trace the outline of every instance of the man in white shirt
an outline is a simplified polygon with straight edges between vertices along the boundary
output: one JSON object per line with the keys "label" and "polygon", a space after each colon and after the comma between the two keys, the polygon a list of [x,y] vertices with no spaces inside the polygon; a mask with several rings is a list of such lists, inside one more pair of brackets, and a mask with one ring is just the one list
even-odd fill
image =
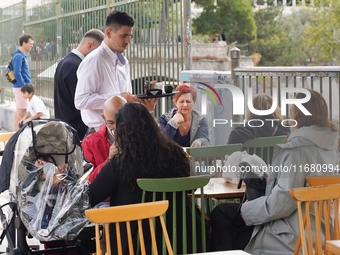
{"label": "man in white shirt", "polygon": [[[82,120],[88,127],[93,128],[97,131],[104,122],[101,116],[103,109],[104,102],[109,98],[116,95],[120,95],[128,101],[132,101],[143,102],[132,94],[132,88],[128,60],[121,54],[127,47],[131,40],[132,32],[134,21],[127,13],[119,11],[114,11],[106,17],[106,27],[104,40],[100,46],[87,55],[80,65],[77,72],[78,81],[75,96],[75,107],[81,111]],[[150,101],[144,102],[150,111]],[[157,100],[152,100],[153,108]]]}

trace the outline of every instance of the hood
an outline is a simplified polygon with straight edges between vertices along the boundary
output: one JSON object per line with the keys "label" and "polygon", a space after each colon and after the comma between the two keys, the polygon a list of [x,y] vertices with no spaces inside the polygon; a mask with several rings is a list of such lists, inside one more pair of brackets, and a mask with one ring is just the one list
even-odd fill
{"label": "hood", "polygon": [[339,135],[337,131],[333,131],[328,127],[323,127],[312,125],[314,126],[302,127],[291,133],[291,134],[288,138],[288,143],[281,146],[282,147],[297,147],[311,144],[312,143],[323,149],[329,150],[333,150],[338,148],[338,143]]}

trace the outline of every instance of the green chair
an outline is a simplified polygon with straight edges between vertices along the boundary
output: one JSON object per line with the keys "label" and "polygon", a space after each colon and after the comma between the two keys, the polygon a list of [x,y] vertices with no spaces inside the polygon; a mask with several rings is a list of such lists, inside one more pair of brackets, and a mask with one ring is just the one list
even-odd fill
{"label": "green chair", "polygon": [[285,143],[287,139],[287,136],[273,136],[269,137],[260,137],[253,139],[248,140],[243,144],[243,148],[245,148],[249,154],[255,154],[257,155],[265,161],[265,163],[270,164],[273,152],[273,150],[274,146],[281,143]]}
{"label": "green chair", "polygon": [[226,155],[229,155],[236,151],[240,151],[242,147],[242,143],[238,144],[220,145],[215,146],[211,146],[192,148],[187,148],[186,151],[191,157],[192,164],[193,170],[191,174],[197,175],[197,170],[204,174],[213,173],[214,171],[216,178],[219,171],[217,161],[221,160],[222,166]]}
{"label": "green chair", "polygon": [[[203,187],[208,184],[210,177],[208,176],[193,176],[191,177],[171,178],[149,179],[137,179],[137,184],[143,191],[142,202],[145,202],[148,195],[152,196],[152,201],[169,199],[170,203],[170,208],[172,208],[172,220],[170,219],[166,220],[166,217],[169,211],[164,216],[165,221],[168,225],[172,223],[172,237],[171,241],[173,248],[174,254],[178,254],[178,243],[182,241],[182,254],[188,254],[188,243],[192,242],[191,252],[196,254],[198,247],[198,243],[204,253],[206,250],[206,237],[205,214],[205,202],[203,190]],[[200,189],[200,197],[201,205],[200,214],[197,215],[198,210],[197,208],[195,194],[194,195],[196,189]],[[201,238],[197,237],[198,226],[196,226],[196,217],[200,217]],[[187,209],[191,207],[191,223],[187,222],[187,213]],[[163,254],[166,254],[166,247],[163,238]],[[178,229],[178,221],[182,223],[182,230]],[[192,236],[191,237],[187,234],[191,231]],[[171,228],[167,226],[169,233]],[[183,240],[178,240],[181,236]],[[191,230],[189,226],[189,225],[191,225]]]}

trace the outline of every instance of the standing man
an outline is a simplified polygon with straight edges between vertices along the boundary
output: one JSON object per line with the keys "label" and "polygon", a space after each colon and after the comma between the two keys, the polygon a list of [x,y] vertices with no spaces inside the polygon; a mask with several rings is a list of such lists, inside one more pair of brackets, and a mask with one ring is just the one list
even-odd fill
{"label": "standing man", "polygon": [[95,29],[90,29],[84,36],[76,49],[74,49],[64,58],[60,61],[57,67],[54,78],[54,101],[55,117],[67,123],[77,130],[78,135],[81,141],[89,128],[83,123],[80,112],[76,108],[74,104],[75,93],[77,84],[77,77],[76,72],[82,60],[93,50],[99,47],[104,39],[105,34],[101,30]]}
{"label": "standing man", "polygon": [[97,49],[90,53],[80,65],[77,72],[78,82],[75,95],[75,105],[77,109],[81,110],[81,118],[88,127],[93,128],[97,131],[104,122],[101,116],[103,109],[104,102],[109,98],[116,95],[120,95],[128,101],[140,101],[136,96],[132,95],[132,88],[129,69],[129,64],[127,59],[122,54],[131,41],[132,31],[134,24],[134,20],[127,13],[119,11],[113,11],[106,17],[106,24],[105,37],[103,42]]}
{"label": "standing man", "polygon": [[14,129],[15,131],[19,130],[19,121],[23,118],[26,111],[26,100],[23,96],[21,92],[21,87],[27,84],[31,84],[31,78],[27,58],[25,54],[31,50],[33,46],[34,42],[32,36],[28,34],[24,34],[19,37],[19,47],[13,55],[12,62],[13,70],[16,81],[13,85],[13,92],[15,96],[16,106],[16,111],[14,119]]}

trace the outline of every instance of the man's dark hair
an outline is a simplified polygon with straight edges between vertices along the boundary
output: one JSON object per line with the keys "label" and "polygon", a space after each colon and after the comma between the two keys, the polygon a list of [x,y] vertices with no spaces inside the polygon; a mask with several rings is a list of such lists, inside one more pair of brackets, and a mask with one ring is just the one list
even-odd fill
{"label": "man's dark hair", "polygon": [[134,19],[125,12],[119,11],[113,11],[107,16],[105,26],[106,24],[106,28],[109,27],[113,28],[111,29],[117,30],[122,26],[128,26],[133,27],[134,25]]}
{"label": "man's dark hair", "polygon": [[92,29],[85,33],[85,34],[83,38],[92,38],[98,41],[98,42],[102,42],[104,39],[105,34],[100,30],[98,29]]}
{"label": "man's dark hair", "polygon": [[35,90],[33,84],[27,84],[22,87],[21,88],[21,92],[28,92],[29,94],[32,93],[34,94]]}
{"label": "man's dark hair", "polygon": [[29,34],[24,34],[19,37],[19,42],[20,46],[22,46],[24,42],[27,43],[28,43],[29,39],[32,39],[33,41],[33,37]]}

